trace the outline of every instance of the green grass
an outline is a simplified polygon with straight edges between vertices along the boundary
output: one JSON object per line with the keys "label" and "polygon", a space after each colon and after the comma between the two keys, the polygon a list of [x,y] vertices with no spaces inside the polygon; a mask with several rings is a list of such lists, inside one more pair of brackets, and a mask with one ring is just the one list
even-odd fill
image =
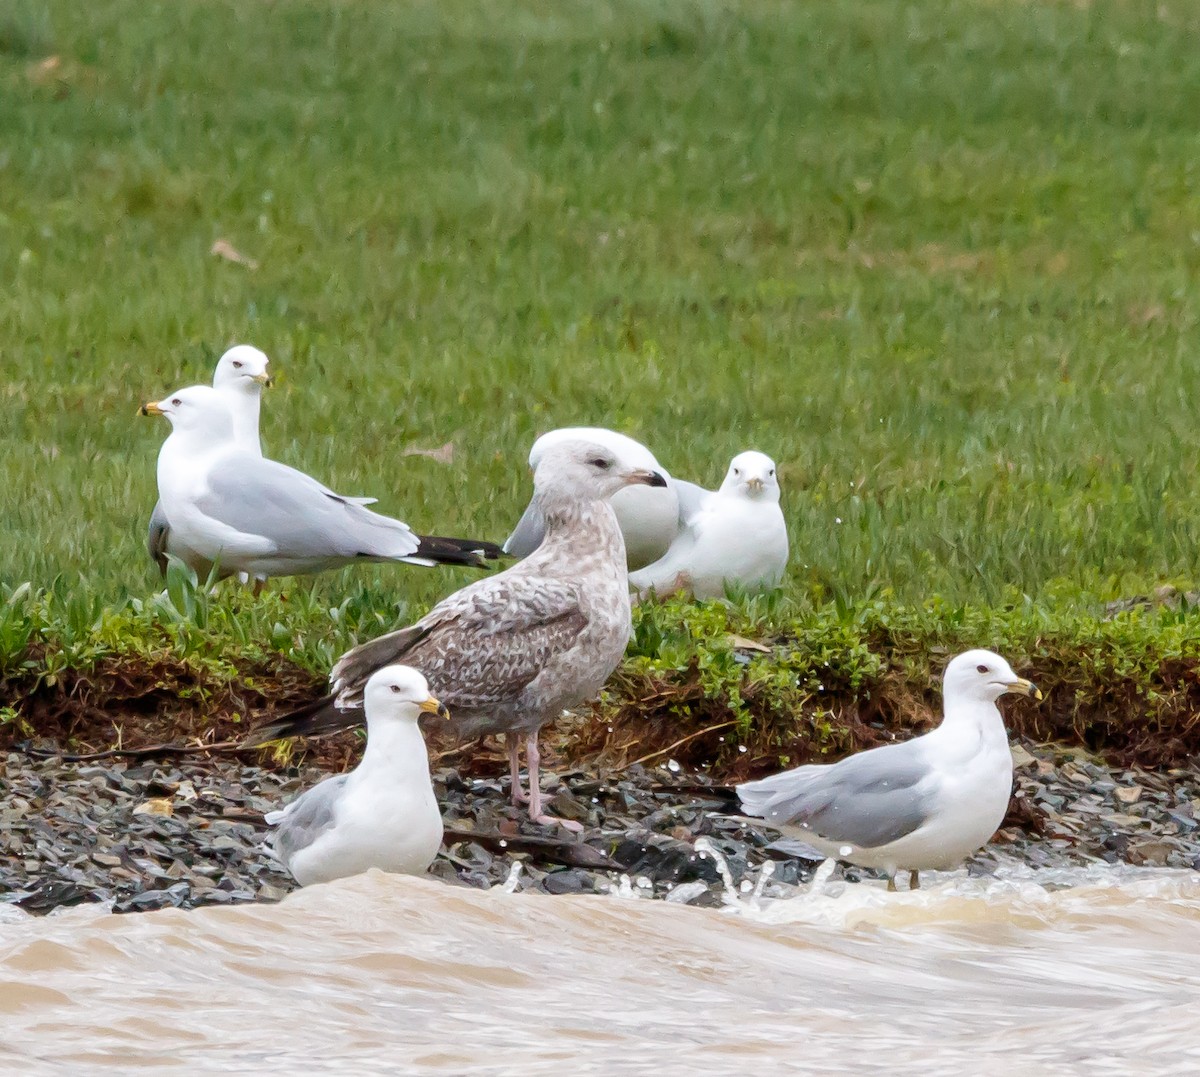
{"label": "green grass", "polygon": [[[0,543],[0,579],[74,594],[81,635],[130,596],[146,600],[159,586],[142,546],[163,427],[133,415],[140,401],[210,377],[215,356],[233,340],[264,347],[284,374],[265,402],[267,451],[428,531],[503,538],[529,495],[524,456],[537,431],[586,421],[639,435],[675,473],[715,485],[735,451],[755,446],[779,460],[794,553],[784,606],[791,612],[877,602],[918,609],[934,593],[958,608],[1034,604],[1087,619],[1103,600],[1197,577],[1198,538],[1200,181],[1195,124],[1200,111],[1200,13],[1190,1],[1060,3],[948,0],[806,3],[416,3],[283,0],[279,3],[9,0],[0,14]],[[265,638],[239,596],[210,630],[236,650],[321,636],[312,664],[341,641],[326,617],[345,597],[391,624],[468,579],[467,573],[372,567],[290,585]],[[209,255],[222,238],[260,263],[255,271]],[[401,453],[450,441],[458,448],[451,465]]]}

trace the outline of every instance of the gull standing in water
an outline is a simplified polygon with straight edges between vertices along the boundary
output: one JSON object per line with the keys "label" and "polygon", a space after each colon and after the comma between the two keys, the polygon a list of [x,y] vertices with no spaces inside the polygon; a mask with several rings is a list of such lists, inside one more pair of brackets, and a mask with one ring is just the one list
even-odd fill
{"label": "gull standing in water", "polygon": [[[509,752],[514,803],[528,803],[529,816],[535,821],[580,830],[579,824],[545,815],[539,781],[538,731],[563,711],[593,698],[622,659],[631,631],[631,613],[622,533],[608,499],[631,485],[664,486],[666,480],[659,472],[633,465],[599,442],[566,440],[546,448],[534,475],[534,503],[546,528],[543,541],[530,555],[506,571],[474,583],[449,596],[413,625],[352,649],[335,664],[331,678],[332,694],[256,731],[252,744],[284,737],[330,733],[358,724],[364,684],[375,670],[400,660],[420,670],[450,709],[452,726],[463,739],[504,733]],[[528,795],[521,788],[518,749],[524,737],[529,776]]]}
{"label": "gull standing in water", "polygon": [[774,460],[759,452],[749,451],[736,455],[718,492],[705,492],[666,553],[658,561],[630,574],[630,584],[643,596],[652,590],[661,596],[680,590],[689,591],[697,599],[721,598],[729,585],[749,589],[777,587],[786,569],[789,548],[786,525],[780,505],[780,490]]}
{"label": "gull standing in water", "polygon": [[1003,657],[986,650],[971,650],[952,659],[944,674],[944,720],[935,730],[906,742],[870,749],[830,765],[808,765],[736,787],[744,812],[787,835],[802,840],[826,855],[865,867],[885,869],[893,891],[897,872],[909,870],[911,889],[919,886],[919,870],[953,868],[985,844],[1004,821],[1012,786],[1012,757],[997,699],[1012,692],[1040,700],[1042,695],[1031,682],[1016,675]]}
{"label": "gull standing in water", "polygon": [[485,557],[499,556],[499,549],[489,542],[415,535],[406,523],[369,511],[358,499],[340,496],[303,472],[248,451],[236,439],[232,414],[222,394],[208,386],[192,386],[141,408],[143,414],[166,416],[173,427],[159,454],[157,472],[160,501],[170,526],[172,541],[196,558],[188,563],[198,572],[219,562],[223,575],[239,572],[258,578],[313,573],[365,561],[398,561],[425,566],[444,564],[485,566]]}
{"label": "gull standing in water", "polygon": [[352,772],[325,779],[280,810],[266,814],[266,822],[276,828],[270,838],[271,850],[302,887],[358,874],[372,868],[392,873],[423,874],[436,856],[443,836],[443,823],[431,783],[428,753],[417,722],[422,712],[448,717],[447,709],[430,694],[425,678],[409,667],[398,665],[381,668],[369,678],[363,693],[368,738],[362,759]]}

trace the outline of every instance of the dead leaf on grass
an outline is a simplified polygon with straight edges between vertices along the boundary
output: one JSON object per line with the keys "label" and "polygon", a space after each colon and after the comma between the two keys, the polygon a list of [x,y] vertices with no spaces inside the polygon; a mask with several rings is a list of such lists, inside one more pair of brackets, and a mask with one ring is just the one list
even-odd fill
{"label": "dead leaf on grass", "polygon": [[734,649],[755,651],[768,654],[772,652],[772,648],[761,643],[735,634],[730,634],[727,638]]}
{"label": "dead leaf on grass", "polygon": [[260,263],[239,251],[225,239],[218,239],[213,244],[209,253],[231,262],[242,265],[251,270],[256,270]]}
{"label": "dead leaf on grass", "polygon": [[405,448],[402,452],[402,456],[407,457],[417,456],[428,458],[447,465],[453,462],[455,451],[454,442],[448,442],[437,448],[424,448],[413,446]]}

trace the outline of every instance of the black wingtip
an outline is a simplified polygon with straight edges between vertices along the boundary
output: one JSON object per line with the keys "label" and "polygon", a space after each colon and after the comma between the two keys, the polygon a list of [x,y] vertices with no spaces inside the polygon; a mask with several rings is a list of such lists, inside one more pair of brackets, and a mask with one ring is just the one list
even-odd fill
{"label": "black wingtip", "polygon": [[361,714],[347,713],[336,708],[336,695],[330,694],[303,705],[253,730],[239,747],[246,748],[257,748],[276,740],[297,737],[315,737],[338,732],[361,722]]}
{"label": "black wingtip", "polygon": [[424,557],[441,564],[452,565],[463,565],[473,567],[487,567],[489,561],[495,561],[507,556],[500,545],[488,541],[434,536],[418,536],[420,544],[413,556]]}

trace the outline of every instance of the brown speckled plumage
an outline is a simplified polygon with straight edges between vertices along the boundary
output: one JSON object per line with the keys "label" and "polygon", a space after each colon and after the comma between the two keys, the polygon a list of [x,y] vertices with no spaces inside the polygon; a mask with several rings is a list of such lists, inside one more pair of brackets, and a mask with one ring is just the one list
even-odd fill
{"label": "brown speckled plumage", "polygon": [[630,484],[664,485],[662,476],[622,464],[611,450],[588,442],[574,441],[557,446],[542,458],[535,477],[535,499],[547,525],[545,540],[531,555],[497,576],[475,582],[448,597],[415,624],[354,648],[336,663],[331,677],[332,695],[259,731],[258,742],[279,737],[328,733],[359,723],[364,684],[381,667],[401,662],[423,672],[433,693],[450,709],[452,727],[464,738],[501,733],[508,735],[515,797],[520,798],[515,760],[518,735],[525,734],[531,774],[531,814],[541,817],[536,787],[538,730],[565,709],[593,699],[622,658],[632,627],[623,538],[607,497]]}

